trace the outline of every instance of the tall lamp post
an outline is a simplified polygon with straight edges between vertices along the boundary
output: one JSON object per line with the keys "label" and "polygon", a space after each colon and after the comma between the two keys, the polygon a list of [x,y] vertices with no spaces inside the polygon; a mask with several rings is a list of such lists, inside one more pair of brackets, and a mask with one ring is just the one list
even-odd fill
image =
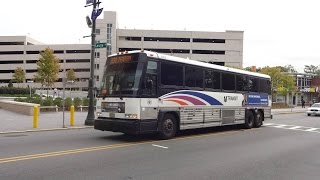
{"label": "tall lamp post", "polygon": [[32,90],[31,92],[32,87],[31,86],[33,82],[32,80],[28,80],[27,82],[29,87],[30,97],[32,96]]}
{"label": "tall lamp post", "polygon": [[97,9],[97,5],[98,7],[100,3],[99,1],[101,0],[87,0],[87,4],[85,7],[93,5],[93,9],[91,17],[92,22],[91,41],[91,58],[90,75],[88,91],[89,100],[88,113],[85,121],[85,125],[89,125],[92,126],[93,124],[95,115],[94,114],[94,84],[95,80],[94,75],[94,69],[95,61],[94,63],[95,49],[95,39],[96,23],[96,19],[101,13],[102,9]]}

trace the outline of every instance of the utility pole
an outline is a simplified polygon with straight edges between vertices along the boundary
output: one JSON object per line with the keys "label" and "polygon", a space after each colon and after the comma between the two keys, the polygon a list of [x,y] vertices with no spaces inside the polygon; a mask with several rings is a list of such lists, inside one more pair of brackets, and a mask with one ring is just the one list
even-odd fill
{"label": "utility pole", "polygon": [[94,111],[94,87],[95,83],[94,70],[95,61],[94,63],[95,55],[95,41],[96,21],[96,17],[93,17],[96,15],[97,11],[97,5],[99,6],[100,3],[99,0],[88,0],[93,3],[89,5],[88,4],[84,7],[91,6],[92,4],[93,8],[91,19],[92,21],[91,41],[91,58],[90,75],[88,91],[89,100],[89,104],[87,117],[85,121],[85,125],[89,125],[92,126],[94,121],[95,116]]}

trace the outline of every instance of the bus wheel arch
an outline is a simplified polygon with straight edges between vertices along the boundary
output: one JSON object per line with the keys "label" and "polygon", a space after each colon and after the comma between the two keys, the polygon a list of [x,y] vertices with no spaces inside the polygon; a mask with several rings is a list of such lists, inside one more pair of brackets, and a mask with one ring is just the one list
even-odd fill
{"label": "bus wheel arch", "polygon": [[179,129],[179,117],[177,113],[175,112],[162,112],[164,113],[160,116],[159,121],[158,127],[159,131],[158,132],[160,139],[169,139],[174,137],[177,133]]}

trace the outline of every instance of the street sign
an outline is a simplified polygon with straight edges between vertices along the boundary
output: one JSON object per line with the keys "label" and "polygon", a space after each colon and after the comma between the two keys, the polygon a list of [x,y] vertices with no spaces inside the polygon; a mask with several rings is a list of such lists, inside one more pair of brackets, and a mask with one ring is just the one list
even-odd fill
{"label": "street sign", "polygon": [[108,43],[96,43],[95,48],[106,48],[107,44]]}
{"label": "street sign", "polygon": [[93,4],[93,0],[86,0],[86,5]]}

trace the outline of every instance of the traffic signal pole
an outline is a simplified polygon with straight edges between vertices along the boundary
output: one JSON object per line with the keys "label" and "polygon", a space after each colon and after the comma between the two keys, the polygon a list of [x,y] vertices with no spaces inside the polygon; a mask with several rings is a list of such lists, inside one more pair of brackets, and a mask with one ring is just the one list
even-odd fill
{"label": "traffic signal pole", "polygon": [[[94,87],[95,83],[94,70],[95,61],[94,63],[95,57],[95,38],[96,24],[96,20],[94,17],[92,20],[91,43],[91,58],[90,75],[88,91],[89,100],[88,113],[85,121],[85,125],[92,126],[94,121],[95,116],[94,111]],[[93,11],[96,11],[97,5],[97,0],[93,0]]]}

